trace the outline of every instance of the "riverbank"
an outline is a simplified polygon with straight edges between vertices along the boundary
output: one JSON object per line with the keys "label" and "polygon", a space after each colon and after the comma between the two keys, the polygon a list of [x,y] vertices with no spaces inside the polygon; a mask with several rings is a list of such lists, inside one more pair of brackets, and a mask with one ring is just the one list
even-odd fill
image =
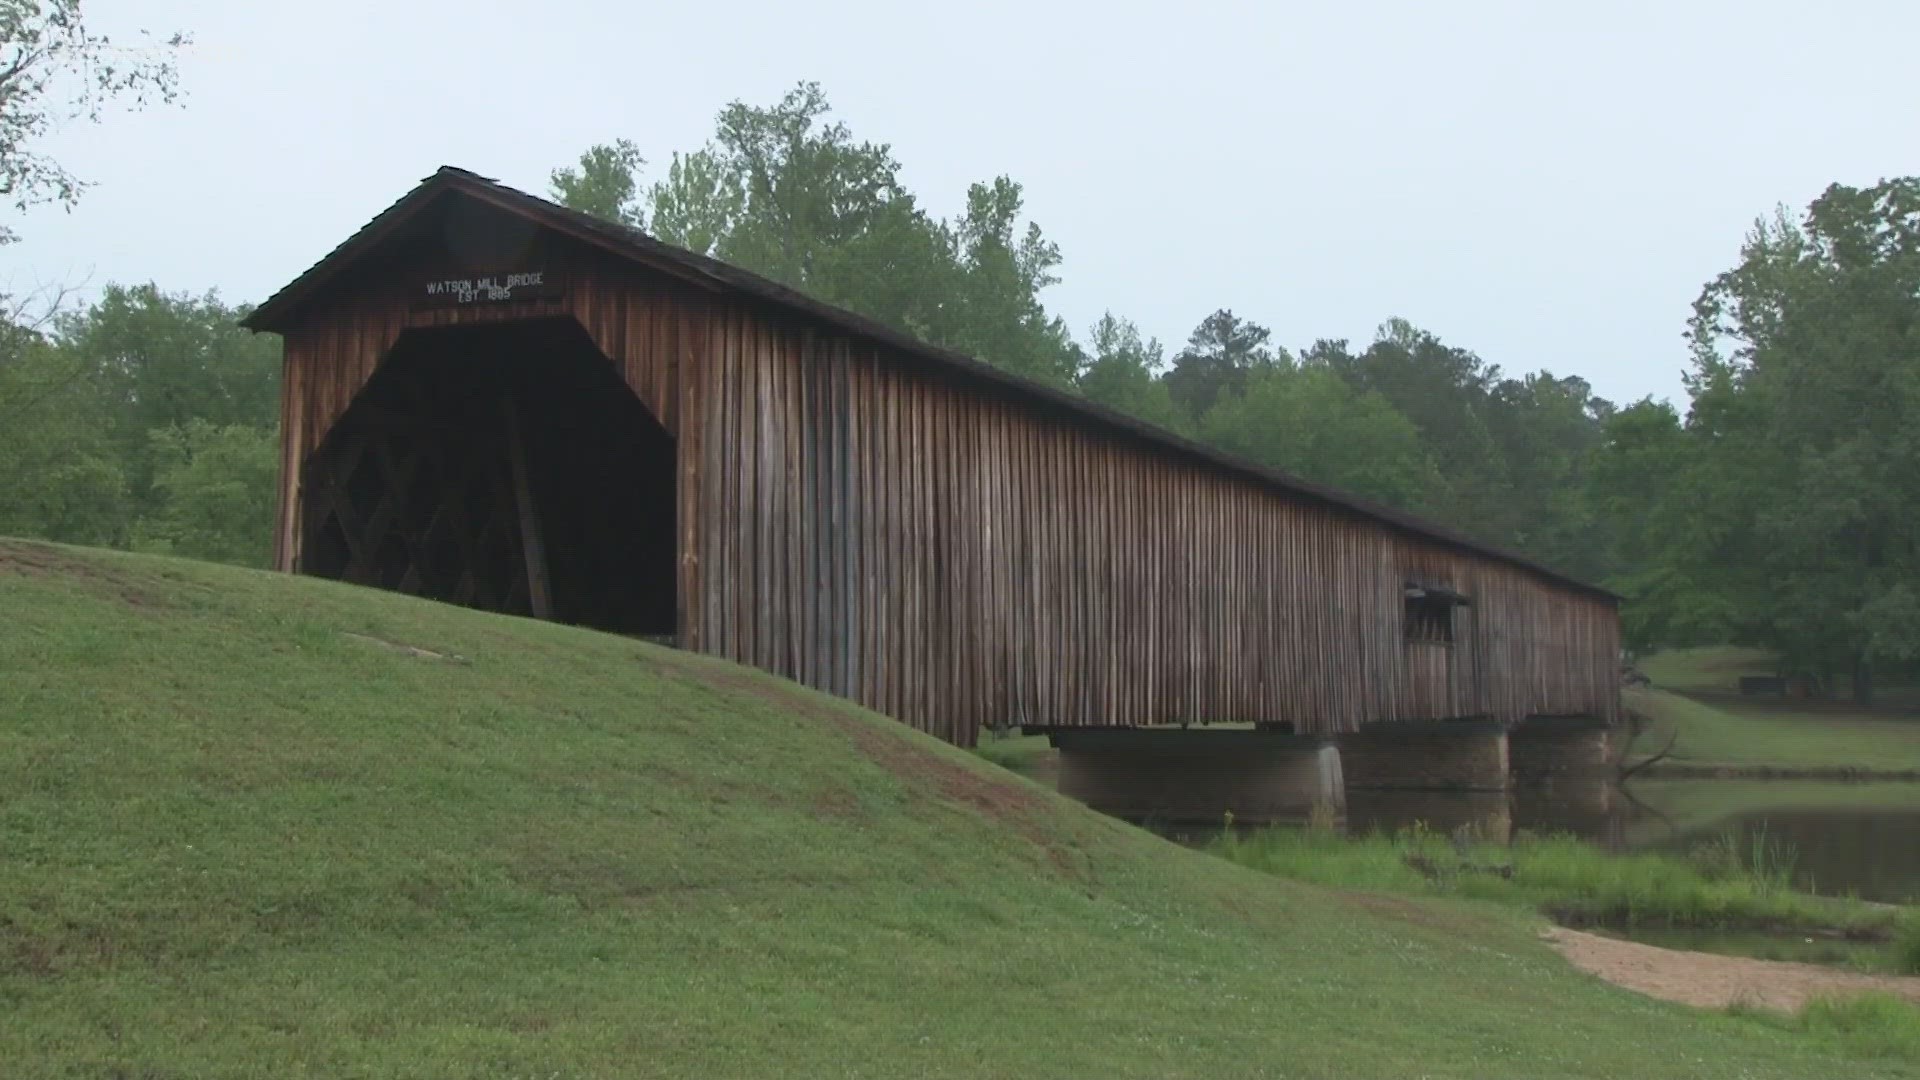
{"label": "riverbank", "polygon": [[1707,690],[1633,689],[1623,692],[1623,703],[1647,716],[1652,724],[1628,754],[1630,761],[1671,745],[1670,755],[1638,773],[1642,777],[1709,779],[1893,780],[1920,781],[1920,718],[1835,711],[1804,711],[1778,699],[1755,701]]}
{"label": "riverbank", "polygon": [[1669,949],[1555,926],[1542,935],[1574,966],[1604,981],[1647,996],[1697,1008],[1722,1010],[1783,1030],[1822,1038],[1877,1055],[1920,1061],[1920,978],[1879,976],[1833,970],[1829,967]]}
{"label": "riverbank", "polygon": [[1890,995],[1920,1005],[1920,979],[1912,976],[1880,976],[1836,970],[1825,966],[1672,949],[1556,926],[1542,935],[1576,966],[1611,983],[1654,997],[1700,1008],[1752,1007],[1795,1012],[1815,1001],[1845,995]]}
{"label": "riverbank", "polygon": [[1228,831],[1204,846],[1205,850],[1238,864],[1293,880],[1406,895],[1494,901],[1542,915],[1561,925],[1592,928],[1713,928],[1832,936],[1869,946],[1858,953],[1872,968],[1893,974],[1920,974],[1920,912],[1896,906],[1797,892],[1792,886],[1797,850],[1762,834],[1740,839],[1726,835],[1683,854],[1658,852],[1614,853],[1568,837],[1524,838],[1508,843],[1479,842],[1467,836],[1445,836],[1416,827],[1393,834],[1344,835],[1331,828],[1272,828],[1244,835]]}
{"label": "riverbank", "polygon": [[8,837],[8,888],[0,893],[0,1073],[39,1076],[1224,1076],[1507,1078],[1920,1078],[1920,1061],[1842,1037],[1646,1000],[1582,975],[1538,939],[1538,919],[1511,906],[1430,896],[1361,895],[1262,874],[1155,839],[886,719],[745,668],[573,627],[495,616],[330,582],[141,556],[0,541],[0,669],[7,673],[0,834]]}

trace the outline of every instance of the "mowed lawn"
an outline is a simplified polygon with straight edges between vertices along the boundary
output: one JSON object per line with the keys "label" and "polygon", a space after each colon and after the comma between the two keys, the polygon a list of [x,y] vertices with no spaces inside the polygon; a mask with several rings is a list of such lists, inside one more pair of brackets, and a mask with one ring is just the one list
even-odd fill
{"label": "mowed lawn", "polygon": [[1903,705],[1912,692],[1902,687],[1882,693],[1882,706],[1868,712],[1834,700],[1806,702],[1772,696],[1743,697],[1735,689],[1740,674],[1770,672],[1772,662],[1764,653],[1737,649],[1695,649],[1655,655],[1640,666],[1653,681],[1653,690],[1629,690],[1624,697],[1655,719],[1655,728],[1636,750],[1650,751],[1663,746],[1677,726],[1671,761],[1693,765],[1766,766],[1776,768],[1845,768],[1898,771],[1920,769],[1920,712],[1909,712]]}
{"label": "mowed lawn", "polygon": [[1523,914],[1491,906],[1379,897],[1306,886],[1240,868],[1093,814],[995,766],[839,702],[724,664],[597,633],[471,612],[335,584],[158,559],[0,541],[0,1076],[13,1077],[922,1077],[1920,1077],[1919,1063],[1747,1017],[1697,1013],[1603,985],[1566,967]]}

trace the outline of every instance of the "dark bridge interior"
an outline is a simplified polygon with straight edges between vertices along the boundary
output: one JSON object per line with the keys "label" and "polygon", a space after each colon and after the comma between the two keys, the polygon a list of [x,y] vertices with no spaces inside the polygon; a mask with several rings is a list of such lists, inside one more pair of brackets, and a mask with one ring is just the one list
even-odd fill
{"label": "dark bridge interior", "polygon": [[489,610],[544,617],[623,633],[663,635],[676,631],[675,452],[673,441],[573,319],[556,319],[407,331],[311,458],[304,480],[302,571]]}

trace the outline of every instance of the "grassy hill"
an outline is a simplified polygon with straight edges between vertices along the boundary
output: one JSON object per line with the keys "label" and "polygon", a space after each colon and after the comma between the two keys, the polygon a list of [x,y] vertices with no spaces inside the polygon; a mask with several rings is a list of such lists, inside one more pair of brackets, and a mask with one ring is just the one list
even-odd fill
{"label": "grassy hill", "polygon": [[984,761],[832,700],[744,670],[627,640],[325,583],[182,562],[0,541],[0,1075],[10,1077],[431,1076],[542,1078],[601,1076],[1787,1077],[1920,1075],[1920,1066],[1746,1016],[1691,1013],[1600,984],[1566,967],[1522,916],[1489,906],[1370,897],[1283,881],[1169,844],[1084,810]]}
{"label": "grassy hill", "polygon": [[1679,650],[1646,658],[1641,668],[1653,681],[1654,689],[1629,691],[1624,697],[1655,719],[1655,729],[1643,738],[1643,750],[1665,746],[1669,734],[1678,728],[1671,761],[1688,766],[1764,767],[1774,769],[1841,769],[1901,773],[1920,770],[1920,710],[1915,710],[1913,688],[1888,688],[1874,710],[1863,710],[1843,699],[1801,699],[1740,695],[1735,688],[1740,675],[1770,673],[1772,658],[1753,650],[1718,648]]}

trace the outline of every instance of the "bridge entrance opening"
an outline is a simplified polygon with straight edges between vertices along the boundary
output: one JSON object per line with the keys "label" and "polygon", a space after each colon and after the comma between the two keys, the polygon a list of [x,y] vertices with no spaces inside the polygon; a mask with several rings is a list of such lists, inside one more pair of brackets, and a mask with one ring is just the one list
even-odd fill
{"label": "bridge entrance opening", "polygon": [[541,617],[624,633],[662,637],[677,632],[675,445],[576,321],[564,318],[414,330],[403,335],[310,459],[302,483],[302,537],[297,570],[488,610]]}

